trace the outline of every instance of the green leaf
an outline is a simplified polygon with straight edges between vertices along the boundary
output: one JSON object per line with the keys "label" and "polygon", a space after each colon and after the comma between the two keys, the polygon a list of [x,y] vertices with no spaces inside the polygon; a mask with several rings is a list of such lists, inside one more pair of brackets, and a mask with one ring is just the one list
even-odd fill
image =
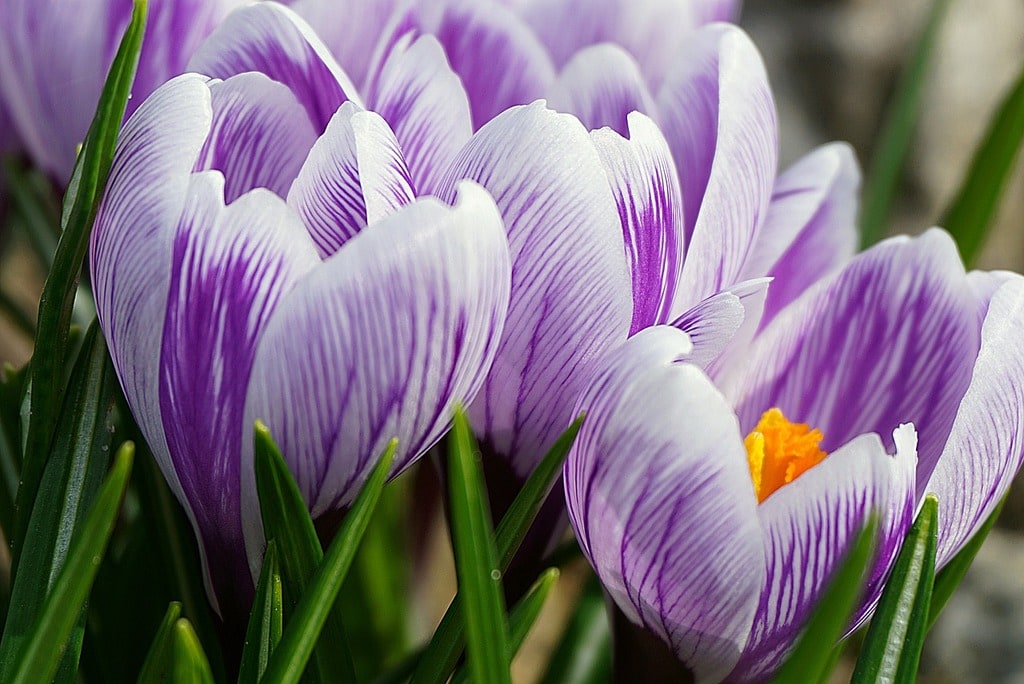
{"label": "green leaf", "polygon": [[171,681],[184,684],[213,684],[214,680],[208,661],[197,636],[190,622],[184,618],[179,618],[176,622],[173,629],[173,673]]}
{"label": "green leaf", "polygon": [[835,647],[847,628],[854,609],[863,592],[864,586],[874,558],[878,520],[876,515],[872,515],[867,524],[857,537],[823,593],[817,606],[811,615],[796,646],[773,681],[777,684],[802,684],[825,681],[834,662],[832,657]]}
{"label": "green leaf", "polygon": [[260,577],[257,585],[255,598],[246,635],[238,681],[242,683],[247,682],[260,682],[271,654],[280,640],[283,626],[283,609],[282,586],[277,557],[276,542],[272,539],[266,546]]}
{"label": "green leaf", "polygon": [[603,589],[596,576],[591,573],[576,604],[574,611],[562,636],[552,655],[542,679],[542,684],[603,684],[611,680],[612,665],[611,656],[611,633]]}
{"label": "green leaf", "polygon": [[927,619],[934,580],[938,525],[938,499],[929,494],[905,539],[884,590],[859,655],[851,682],[916,682],[916,674],[927,629]]}
{"label": "green leaf", "polygon": [[[267,427],[257,420],[255,427],[255,476],[266,540],[275,540],[280,567],[286,615],[291,615],[307,592],[323,559],[323,552],[305,501]],[[344,630],[340,607],[332,601],[327,619],[318,633],[323,645],[316,648],[314,654],[314,671],[322,682],[355,681],[356,677]]]}
{"label": "green leaf", "polygon": [[[559,438],[527,480],[500,522],[495,533],[495,545],[497,552],[498,568],[502,573],[507,569],[557,477],[584,419],[582,414]],[[412,679],[412,684],[440,684],[446,681],[455,668],[464,646],[464,633],[463,610],[460,595],[455,596],[422,656]]]}
{"label": "green leaf", "polygon": [[[114,402],[115,378],[108,359],[106,345],[97,323],[89,331],[73,372],[59,423],[59,429],[52,455],[41,478],[39,492],[26,534],[26,542],[21,561],[22,571],[15,580],[0,649],[0,672],[8,672],[40,614],[57,576],[66,562],[70,542],[81,529],[91,504],[109,467],[112,436],[110,417]],[[84,631],[80,621],[74,630],[64,655],[69,676],[73,681]]]}
{"label": "green leaf", "polygon": [[955,238],[965,264],[972,265],[991,227],[1001,198],[1011,175],[1024,138],[1024,69],[1022,69],[1012,90],[1005,98],[991,121],[983,139],[976,151],[968,171],[955,198],[947,210],[941,223]]}
{"label": "green leaf", "polygon": [[884,236],[891,206],[919,116],[924,86],[937,38],[951,0],[933,0],[923,33],[919,39],[885,116],[884,121],[865,181],[864,199],[861,216],[862,247],[869,247]]}
{"label": "green leaf", "polygon": [[0,527],[9,535],[13,525],[18,483],[20,479],[22,446],[21,435],[21,404],[27,382],[28,365],[16,370],[6,363],[0,371]]}
{"label": "green leaf", "polygon": [[21,219],[18,223],[23,229],[45,272],[49,271],[52,266],[57,243],[60,220],[60,209],[56,204],[51,182],[42,172],[28,168],[14,159],[9,159],[4,162],[3,172],[8,182],[6,186],[11,202],[11,207],[16,218]]}
{"label": "green leaf", "polygon": [[40,299],[36,340],[31,371],[32,395],[28,436],[17,503],[17,514],[12,535],[12,573],[16,573],[31,511],[50,449],[63,389],[61,381],[68,354],[68,335],[80,270],[88,244],[91,229],[113,157],[115,145],[138,62],[146,19],[146,0],[135,0],[132,17],[110,68],[93,121],[83,144],[65,199],[62,217],[62,233],[55,253],[53,265],[45,281]]}
{"label": "green leaf", "polygon": [[174,627],[181,614],[181,603],[173,602],[169,604],[167,612],[153,640],[137,680],[138,684],[160,684],[167,681],[169,673],[173,670]]}
{"label": "green leaf", "polygon": [[61,654],[82,611],[114,526],[130,475],[134,451],[132,443],[125,443],[118,452],[112,469],[104,481],[80,531],[72,541],[63,567],[57,576],[38,620],[17,655],[7,674],[14,673],[9,678],[5,675],[0,676],[0,680],[12,682],[16,684],[51,681],[61,662]]}
{"label": "green leaf", "polygon": [[281,641],[273,653],[265,675],[265,680],[277,684],[285,684],[299,681],[321,632],[330,615],[339,591],[386,482],[397,447],[397,440],[392,440],[371,473],[361,491],[349,510],[335,538],[308,588],[303,594],[300,602],[285,628]]}
{"label": "green leaf", "polygon": [[990,516],[962,549],[943,568],[936,576],[931,602],[928,623],[929,629],[933,626],[947,602],[961,582],[1003,509],[1007,499],[1007,494],[997,505]]}

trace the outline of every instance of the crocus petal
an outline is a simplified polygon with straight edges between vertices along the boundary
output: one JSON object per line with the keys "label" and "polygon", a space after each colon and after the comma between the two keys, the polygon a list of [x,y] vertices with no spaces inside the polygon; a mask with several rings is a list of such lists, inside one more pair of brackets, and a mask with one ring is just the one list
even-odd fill
{"label": "crocus petal", "polygon": [[668,322],[671,308],[682,269],[684,246],[682,207],[678,178],[666,141],[652,120],[639,113],[631,113],[628,118],[629,136],[628,140],[610,129],[595,130],[591,136],[607,172],[622,224],[627,257],[632,276],[634,306],[631,333],[648,326]]}
{"label": "crocus petal", "polygon": [[952,239],[942,231],[932,229],[919,238],[892,238],[856,257],[841,272],[812,289],[780,314],[758,337],[744,384],[747,390],[739,403],[738,414],[745,429],[752,428],[763,411],[776,406],[791,419],[818,427],[824,434],[823,449],[831,450],[864,432],[875,432],[887,440],[896,425],[912,421],[920,434],[918,487],[923,488],[948,437],[961,398],[966,390],[979,345],[977,306]]}
{"label": "crocus petal", "polygon": [[426,3],[421,6],[420,26],[423,31],[434,35],[441,43],[453,70],[460,76],[471,105],[474,129],[479,128],[508,107],[528,103],[544,95],[555,78],[555,71],[547,52],[530,28],[510,9],[495,4],[461,0],[452,2]]}
{"label": "crocus petal", "polygon": [[777,164],[777,130],[775,108],[761,57],[747,35],[734,26],[715,25],[703,28],[685,48],[657,97],[660,123],[671,148],[681,179],[688,252],[675,312],[681,313],[698,301],[740,280],[745,261],[768,209]]}
{"label": "crocus petal", "polygon": [[691,351],[686,335],[671,327],[655,327],[640,332],[613,354],[582,397],[576,408],[587,416],[563,470],[569,516],[584,551],[613,600],[631,621],[642,625],[666,641],[699,681],[718,681],[732,669],[746,643],[764,576],[764,549],[752,484],[737,420],[723,397],[697,367],[678,362]]}
{"label": "crocus petal", "polygon": [[261,186],[284,198],[315,139],[316,135],[303,108],[289,89],[259,73],[249,72],[210,85],[214,117],[211,131],[200,154],[195,171],[214,169],[221,171],[226,178],[225,197],[229,203],[250,190]]}
{"label": "crocus petal", "polygon": [[762,278],[744,282],[727,290],[715,294],[699,303],[672,322],[672,326],[684,331],[689,335],[694,347],[686,361],[706,370],[729,346],[734,340],[746,321],[751,321],[750,327],[756,331],[765,295],[771,279]]}
{"label": "crocus petal", "polygon": [[288,201],[303,219],[320,254],[326,257],[333,254],[367,225],[380,219],[413,201],[415,195],[399,144],[387,123],[376,113],[361,111],[352,103],[345,103],[335,115],[324,133],[315,143],[289,192]]}
{"label": "crocus petal", "polygon": [[585,48],[577,53],[563,69],[550,91],[549,104],[553,109],[574,114],[591,130],[607,126],[623,135],[628,133],[627,115],[634,110],[654,116],[655,105],[637,64],[633,57],[619,46],[605,43]]}
{"label": "crocus petal", "polygon": [[[913,426],[904,426],[896,437],[897,454],[890,457],[876,434],[862,435],[831,454],[821,463],[769,496],[757,509],[765,532],[767,578],[746,650],[730,680],[755,682],[767,680],[791,647],[827,583],[872,512],[878,511],[886,528],[891,508],[898,513],[902,525],[909,525],[909,517],[900,513],[911,509],[915,497],[913,475],[916,460],[913,448]],[[904,526],[901,534],[882,540],[880,552],[889,559],[908,529]],[[903,492],[894,491],[893,480],[902,483]],[[898,502],[891,501],[899,493]]]}
{"label": "crocus petal", "polygon": [[813,283],[842,266],[854,255],[858,241],[856,216],[860,184],[860,171],[853,151],[846,143],[833,143],[819,148],[796,163],[777,179],[765,222],[744,269],[746,278],[767,274],[774,278],[766,306],[765,324]]}
{"label": "crocus petal", "polygon": [[626,338],[632,315],[631,285],[618,215],[599,156],[580,122],[571,116],[557,114],[537,104],[509,109],[482,128],[458,157],[442,184],[439,196],[450,199],[456,181],[466,177],[481,183],[493,195],[505,222],[512,258],[512,295],[506,331],[488,381],[469,411],[474,428],[495,452],[505,456],[518,476],[525,477],[572,419],[571,406],[586,383],[597,358]]}
{"label": "crocus petal", "polygon": [[321,133],[338,108],[348,100],[361,104],[354,86],[309,25],[291,10],[274,2],[260,2],[238,10],[231,14],[196,51],[189,63],[189,70],[222,79],[249,71],[258,71],[289,87],[304,107],[316,132]]}
{"label": "crocus petal", "polygon": [[942,566],[956,554],[984,522],[1005,493],[1024,458],[1024,349],[1020,342],[1024,329],[1024,279],[1017,275],[1001,286],[992,298],[982,330],[981,346],[968,389],[961,402],[948,441],[925,489],[936,494],[939,499],[940,534],[937,563]]}
{"label": "crocus petal", "polygon": [[164,259],[172,262],[160,357],[160,407],[164,433],[174,470],[192,507],[214,591],[220,601],[242,609],[251,590],[243,542],[240,503],[240,459],[242,439],[251,439],[251,425],[242,421],[247,386],[259,335],[280,299],[319,259],[301,223],[280,198],[263,189],[248,193],[229,206],[223,205],[224,178],[218,172],[206,172],[192,176],[185,205]]}
{"label": "crocus petal", "polygon": [[[399,472],[439,439],[447,428],[454,405],[471,401],[485,376],[498,345],[508,303],[510,260],[500,217],[489,195],[473,184],[461,184],[454,209],[429,198],[417,201],[356,236],[286,296],[260,339],[248,399],[245,426],[263,419],[280,445],[314,516],[350,504],[384,447],[397,436],[399,445],[393,472]],[[242,485],[247,546],[254,569],[258,569],[262,541],[252,479]],[[243,455],[243,473],[249,473],[251,447]]]}
{"label": "crocus petal", "polygon": [[443,48],[433,36],[424,36],[413,42],[410,33],[396,43],[369,91],[368,99],[374,108],[392,127],[409,164],[415,187],[421,195],[431,194],[439,176],[471,137],[473,132],[468,98],[459,78],[449,67]]}

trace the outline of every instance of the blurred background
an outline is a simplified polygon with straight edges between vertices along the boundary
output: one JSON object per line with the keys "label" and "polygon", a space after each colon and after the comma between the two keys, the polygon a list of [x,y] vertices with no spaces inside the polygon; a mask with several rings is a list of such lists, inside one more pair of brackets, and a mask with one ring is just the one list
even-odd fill
{"label": "blurred background", "polygon": [[[919,36],[932,0],[746,0],[741,21],[763,53],[776,97],[781,126],[781,161],[783,168],[814,147],[829,140],[847,140],[853,145],[864,168],[869,165],[883,114],[916,38]],[[958,186],[993,111],[1024,63],[1024,0],[953,0],[938,41],[924,93],[922,112],[901,182],[891,224],[893,232],[917,233],[936,223]],[[1018,481],[1000,521],[930,637],[920,675],[921,682],[975,682],[1024,684],[1024,487]],[[979,261],[979,268],[1024,270],[1024,166],[1019,159],[994,229]],[[552,601],[516,665],[516,681],[533,681],[539,674],[532,664],[560,638],[567,608],[579,591],[584,571],[579,562],[567,567],[560,583],[562,601]],[[8,236],[0,265],[0,287],[33,316],[43,276],[21,235]],[[23,364],[31,354],[31,341],[0,315],[0,363]],[[450,575],[425,590],[425,623],[444,609],[455,587]],[[443,578],[450,566],[445,539],[439,539],[433,552]]]}

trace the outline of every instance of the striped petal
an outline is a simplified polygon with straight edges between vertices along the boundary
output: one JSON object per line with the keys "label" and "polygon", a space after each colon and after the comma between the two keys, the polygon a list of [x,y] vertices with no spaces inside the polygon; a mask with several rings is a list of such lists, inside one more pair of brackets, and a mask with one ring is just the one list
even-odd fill
{"label": "striped petal", "polygon": [[655,112],[654,102],[641,73],[639,66],[630,54],[617,45],[604,43],[582,49],[565,65],[550,91],[549,104],[554,110],[575,114],[590,131],[607,126],[624,136],[628,134],[627,116],[632,110],[653,116]]}
{"label": "striped petal", "polygon": [[638,112],[628,117],[629,135],[628,139],[609,129],[594,131],[591,136],[607,173],[616,202],[624,235],[627,259],[632,275],[634,308],[630,333],[649,326],[668,322],[682,268],[684,248],[682,201],[679,191],[679,182],[667,143],[653,121]]}
{"label": "striped petal", "polygon": [[954,556],[980,527],[1003,496],[1024,460],[1024,349],[1020,342],[1024,327],[1024,280],[1015,275],[997,290],[991,300],[981,333],[981,348],[974,366],[970,384],[961,402],[948,440],[925,489],[939,496],[940,535],[937,563],[942,566]]}
{"label": "striped petal", "polygon": [[706,370],[711,367],[734,342],[749,343],[759,323],[765,297],[771,279],[763,278],[744,282],[734,287],[715,294],[701,302],[673,321],[671,325],[689,334],[694,348],[686,361]]}
{"label": "striped petal", "polygon": [[517,475],[525,477],[572,419],[571,406],[591,375],[596,360],[627,337],[632,313],[631,287],[618,215],[601,161],[585,129],[576,119],[547,110],[542,103],[507,110],[480,130],[459,156],[441,185],[440,196],[450,198],[457,180],[468,177],[482,184],[495,198],[507,230],[513,266],[511,303],[505,332],[490,377],[469,412],[474,428],[493,451],[506,457]]}
{"label": "striped petal", "polygon": [[841,267],[853,257],[858,244],[857,209],[861,175],[853,150],[846,143],[833,143],[819,148],[799,161],[777,179],[765,222],[744,268],[745,277],[751,278],[766,274],[774,277],[766,306],[765,324],[813,283]]}
{"label": "striped petal", "polygon": [[243,8],[231,14],[196,51],[188,65],[191,71],[222,79],[245,72],[258,71],[290,88],[304,107],[317,134],[321,133],[341,104],[349,100],[361,104],[354,86],[309,25],[291,10],[274,2],[259,2]]}
{"label": "striped petal", "polygon": [[867,431],[882,435],[888,449],[894,447],[887,437],[900,423],[913,422],[920,434],[918,487],[923,489],[949,434],[961,398],[966,390],[979,345],[977,305],[951,237],[934,229],[915,239],[893,238],[856,257],[842,272],[812,289],[783,312],[758,336],[744,383],[747,390],[739,403],[738,413],[744,428],[751,428],[765,409],[778,406],[786,415],[820,428],[826,438],[822,447],[829,451]]}
{"label": "striped petal", "polygon": [[195,167],[196,171],[215,169],[222,172],[226,179],[225,198],[230,203],[253,188],[265,188],[284,198],[317,137],[302,107],[289,89],[259,73],[250,72],[211,84],[213,115],[212,126]]}
{"label": "striped petal", "polygon": [[[299,284],[283,301],[259,342],[244,424],[263,419],[278,442],[315,517],[351,503],[380,453],[394,436],[400,441],[393,472],[398,473],[438,440],[447,428],[454,404],[470,402],[481,385],[497,348],[508,303],[510,263],[501,220],[492,199],[475,184],[459,185],[458,202],[452,209],[433,199],[418,200],[347,242],[343,248]],[[243,484],[247,544],[255,570],[263,547],[250,469],[251,448],[244,453],[243,470],[249,481]]]}
{"label": "striped petal", "polygon": [[[876,511],[882,516],[881,525],[886,530],[896,527],[890,524],[894,515],[901,526],[897,534],[886,535],[880,542],[879,555],[890,563],[909,526],[915,496],[913,478],[916,461],[913,426],[905,425],[895,433],[896,455],[889,456],[877,435],[862,435],[832,453],[821,463],[769,496],[757,509],[765,532],[767,582],[761,597],[748,644],[740,663],[730,677],[731,681],[756,682],[768,680],[790,649],[832,575],[871,514]],[[900,483],[902,492],[893,484]]]}
{"label": "striped petal", "polygon": [[320,254],[326,257],[336,252],[367,225],[381,219],[413,201],[415,195],[400,146],[388,124],[377,114],[360,110],[354,103],[345,103],[334,116],[323,135],[315,143],[288,194],[288,202],[302,218]]}
{"label": "striped petal", "polygon": [[432,194],[440,175],[471,137],[473,132],[468,99],[459,77],[449,67],[443,48],[433,36],[424,36],[412,42],[412,34],[407,34],[394,45],[378,77],[370,88],[368,98],[374,108],[392,127],[408,162],[415,187],[420,195]]}
{"label": "striped petal", "polygon": [[718,681],[733,668],[745,646],[764,578],[764,548],[752,484],[737,420],[725,400],[699,368],[678,362],[691,351],[686,335],[673,328],[657,327],[639,332],[611,357],[576,406],[587,416],[563,470],[569,516],[581,546],[614,602],[632,622],[642,625],[666,642],[699,681]]}
{"label": "striped petal", "polygon": [[712,25],[697,32],[676,61],[657,98],[661,127],[670,145],[681,179],[688,251],[675,311],[682,312],[702,299],[740,280],[744,264],[768,209],[777,164],[777,129],[775,108],[761,57],[747,35],[734,26]]}

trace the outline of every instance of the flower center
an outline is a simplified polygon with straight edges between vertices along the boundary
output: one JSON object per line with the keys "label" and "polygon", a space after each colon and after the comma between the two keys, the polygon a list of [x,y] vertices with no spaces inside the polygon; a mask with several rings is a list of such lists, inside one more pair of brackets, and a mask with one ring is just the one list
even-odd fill
{"label": "flower center", "polygon": [[748,462],[758,502],[762,502],[781,487],[791,482],[824,459],[828,454],[818,447],[824,436],[818,429],[811,429],[808,425],[790,422],[777,407],[764,412],[755,428],[748,434],[744,441],[748,456]]}

